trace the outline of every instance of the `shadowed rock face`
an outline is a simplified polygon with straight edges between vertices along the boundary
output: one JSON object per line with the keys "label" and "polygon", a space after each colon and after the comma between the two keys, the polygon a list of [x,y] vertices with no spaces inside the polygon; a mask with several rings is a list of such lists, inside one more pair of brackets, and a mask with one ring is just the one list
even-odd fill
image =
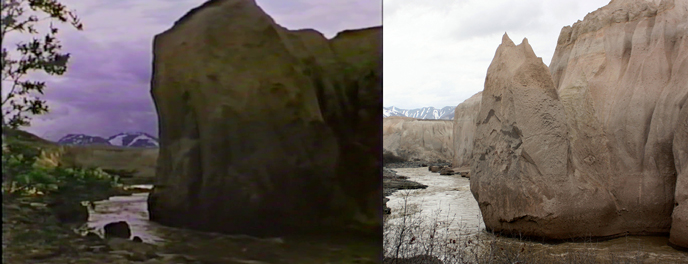
{"label": "shadowed rock face", "polygon": [[452,132],[452,122],[444,120],[418,120],[413,118],[403,117],[389,117],[383,119],[383,149],[407,160],[419,159],[426,162],[434,162],[438,160],[450,161],[453,155]]}
{"label": "shadowed rock face", "polygon": [[557,239],[591,236],[613,236],[627,234],[654,234],[671,232],[671,243],[687,247],[686,182],[686,134],[688,87],[688,1],[635,1],[613,0],[609,5],[587,15],[583,21],[562,29],[549,70],[541,62],[537,64],[527,42],[515,47],[506,37],[498,49],[487,75],[476,135],[472,166],[471,189],[480,205],[487,227],[497,231]]}
{"label": "shadowed rock face", "polygon": [[381,229],[381,182],[379,178],[381,150],[381,27],[340,32],[332,41],[313,30],[290,31],[279,26],[251,0],[220,0],[209,2],[187,14],[169,30],[155,37],[152,87],[151,92],[159,115],[160,137],[160,155],[156,172],[157,183],[148,201],[151,220],[169,225],[217,231],[258,235],[277,235],[294,231],[313,230],[322,227],[364,224]]}
{"label": "shadowed rock face", "polygon": [[455,109],[453,123],[453,144],[454,154],[452,164],[454,168],[469,167],[472,161],[473,148],[476,126],[476,119],[479,111],[482,98],[482,92],[479,92],[460,104]]}

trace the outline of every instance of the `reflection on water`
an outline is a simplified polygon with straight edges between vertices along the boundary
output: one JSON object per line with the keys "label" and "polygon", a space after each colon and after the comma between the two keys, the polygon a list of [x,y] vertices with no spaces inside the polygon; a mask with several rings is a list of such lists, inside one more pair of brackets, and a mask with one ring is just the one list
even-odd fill
{"label": "reflection on water", "polygon": [[[454,235],[478,235],[483,238],[496,239],[499,244],[525,245],[535,252],[545,253],[557,256],[562,256],[570,252],[578,250],[592,250],[603,256],[620,256],[632,258],[642,254],[646,263],[688,263],[688,253],[675,250],[667,245],[668,237],[656,236],[630,236],[593,243],[573,243],[547,244],[521,241],[513,238],[496,237],[484,231],[485,229],[477,202],[471,194],[469,186],[469,179],[458,176],[442,176],[436,173],[429,172],[427,168],[401,168],[396,170],[398,175],[408,176],[410,180],[430,186],[424,189],[405,191],[398,191],[391,195],[388,205],[393,211],[388,220],[393,223],[400,221],[404,204],[413,212],[418,212],[419,216],[429,219],[439,216],[439,219],[455,219],[451,223],[448,230]],[[444,232],[445,228],[439,231]]]}
{"label": "reflection on water", "polygon": [[[108,200],[95,202],[95,209],[89,209],[90,213],[88,226],[102,236],[102,227],[107,223],[119,221],[126,221],[130,226],[133,236],[138,236],[146,243],[154,244],[160,247],[160,254],[176,254],[212,263],[377,263],[381,249],[381,240],[356,237],[293,237],[259,238],[243,235],[228,235],[216,233],[202,232],[163,226],[148,220],[147,201],[148,193],[139,193],[129,196],[112,197]],[[152,186],[142,186],[148,188]]]}

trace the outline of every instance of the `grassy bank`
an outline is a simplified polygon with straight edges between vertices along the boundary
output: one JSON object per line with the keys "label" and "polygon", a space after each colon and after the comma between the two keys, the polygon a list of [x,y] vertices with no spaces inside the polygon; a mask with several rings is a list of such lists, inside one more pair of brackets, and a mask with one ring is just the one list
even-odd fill
{"label": "grassy bank", "polygon": [[3,263],[130,263],[125,257],[107,253],[109,247],[106,241],[97,237],[84,237],[74,232],[74,229],[84,224],[88,219],[88,211],[82,202],[101,200],[113,195],[126,194],[119,183],[119,177],[105,172],[97,168],[73,168],[45,161],[45,152],[43,146],[47,146],[50,142],[42,142],[40,138],[34,138],[27,134],[4,136],[2,146],[2,213],[3,226],[2,231]]}

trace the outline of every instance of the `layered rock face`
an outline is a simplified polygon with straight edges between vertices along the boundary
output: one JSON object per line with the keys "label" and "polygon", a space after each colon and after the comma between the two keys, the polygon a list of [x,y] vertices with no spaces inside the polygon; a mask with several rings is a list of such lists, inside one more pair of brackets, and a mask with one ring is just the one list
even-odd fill
{"label": "layered rock face", "polygon": [[436,162],[437,160],[448,161],[452,160],[453,155],[452,122],[443,120],[421,120],[405,117],[389,117],[383,119],[383,150],[408,160],[418,159],[428,162]]}
{"label": "layered rock face", "polygon": [[170,30],[155,36],[152,88],[151,92],[159,115],[160,137],[160,155],[156,172],[157,182],[149,198],[150,219],[164,224],[198,229],[257,235],[277,235],[290,232],[363,224],[380,230],[382,208],[380,179],[381,133],[380,125],[382,116],[381,91],[381,27],[341,32],[330,41],[314,30],[290,31],[279,26],[251,0],[218,0],[209,2],[183,16]]}
{"label": "layered rock face", "polygon": [[[587,16],[583,21],[562,29],[550,67],[553,78],[566,111],[571,137],[571,162],[575,168],[574,175],[599,183],[607,189],[619,223],[617,232],[645,233],[668,232],[670,226],[681,225],[678,219],[672,223],[671,215],[674,208],[675,187],[687,188],[676,184],[680,164],[685,164],[688,160],[674,149],[682,147],[674,143],[675,137],[681,137],[680,124],[686,122],[686,116],[679,115],[687,105],[688,89],[688,2],[671,0],[655,1],[625,1],[617,0]],[[671,233],[672,240],[679,236],[688,237],[685,227],[682,234]]]}
{"label": "layered rock face", "polygon": [[454,154],[452,162],[453,167],[457,168],[468,167],[472,164],[473,144],[475,136],[476,124],[476,119],[479,111],[482,98],[482,92],[479,92],[460,104],[455,109],[453,123],[453,144]]}
{"label": "layered rock face", "polygon": [[488,71],[476,135],[471,188],[480,205],[487,227],[499,231],[557,239],[590,236],[613,236],[627,234],[651,234],[671,232],[671,242],[686,247],[686,196],[685,165],[687,161],[685,142],[686,104],[688,93],[688,1],[635,1],[613,0],[609,5],[587,15],[584,20],[562,30],[548,73],[544,64],[532,62],[535,57],[525,43],[515,47],[506,39],[500,47]]}

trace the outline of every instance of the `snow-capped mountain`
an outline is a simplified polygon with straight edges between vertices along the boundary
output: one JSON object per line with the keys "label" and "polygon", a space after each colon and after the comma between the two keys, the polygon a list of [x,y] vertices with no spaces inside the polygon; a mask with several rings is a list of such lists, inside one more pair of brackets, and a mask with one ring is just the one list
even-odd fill
{"label": "snow-capped mountain", "polygon": [[109,143],[114,146],[135,147],[157,147],[159,146],[157,138],[143,132],[127,132],[125,133],[120,133],[112,136],[108,138]]}
{"label": "snow-capped mountain", "polygon": [[57,141],[58,144],[69,145],[86,145],[95,144],[110,145],[107,139],[97,136],[93,136],[81,134],[68,134]]}
{"label": "snow-capped mountain", "polygon": [[453,120],[455,107],[449,106],[444,107],[439,109],[432,107],[426,107],[415,109],[410,110],[397,108],[393,106],[391,107],[383,107],[383,117],[398,116],[402,116],[420,119],[438,119]]}
{"label": "snow-capped mountain", "polygon": [[57,143],[65,145],[86,145],[97,144],[118,146],[127,147],[159,147],[158,139],[155,137],[143,132],[124,132],[105,138],[97,136],[93,136],[82,134],[69,134],[61,138]]}

